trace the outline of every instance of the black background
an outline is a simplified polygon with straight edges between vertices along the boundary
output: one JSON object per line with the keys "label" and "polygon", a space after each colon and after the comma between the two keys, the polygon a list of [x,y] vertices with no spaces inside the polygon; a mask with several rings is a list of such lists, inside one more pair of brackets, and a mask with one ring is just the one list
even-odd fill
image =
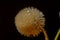
{"label": "black background", "polygon": [[[1,36],[0,34],[1,38],[0,36],[1,40],[5,39],[12,40],[20,40],[18,39],[23,40],[44,40],[44,36],[43,33],[39,34],[38,37],[29,38],[25,37],[18,33],[18,31],[16,29],[14,22],[14,18],[19,11],[20,10],[26,7],[34,7],[38,9],[43,12],[44,16],[45,14],[46,22],[45,29],[47,32],[49,39],[49,40],[53,40],[55,37],[59,28],[60,28],[59,25],[59,19],[58,14],[60,10],[59,1],[54,0],[50,1],[52,0],[48,1],[50,0],[44,0],[46,1],[42,0],[13,0],[15,1],[10,0],[6,1],[7,0],[3,1],[4,0],[0,1],[0,21],[1,19],[0,24],[0,28]],[[59,40],[59,39],[58,38],[58,40]]]}

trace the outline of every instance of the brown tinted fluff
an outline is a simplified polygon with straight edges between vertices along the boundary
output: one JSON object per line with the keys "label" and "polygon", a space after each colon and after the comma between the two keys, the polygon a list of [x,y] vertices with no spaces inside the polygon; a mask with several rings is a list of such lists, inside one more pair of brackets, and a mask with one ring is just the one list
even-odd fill
{"label": "brown tinted fluff", "polygon": [[[44,34],[46,34],[46,33],[43,28],[45,24],[45,18],[43,16],[42,12],[38,10],[35,8],[36,9],[32,8],[26,8],[20,11],[19,12],[16,16],[15,19],[16,29],[17,27],[18,32],[25,36],[30,37],[32,34],[33,37],[38,36],[39,33],[40,35],[40,32],[44,32]],[[45,36],[46,36],[47,35],[45,35]]]}

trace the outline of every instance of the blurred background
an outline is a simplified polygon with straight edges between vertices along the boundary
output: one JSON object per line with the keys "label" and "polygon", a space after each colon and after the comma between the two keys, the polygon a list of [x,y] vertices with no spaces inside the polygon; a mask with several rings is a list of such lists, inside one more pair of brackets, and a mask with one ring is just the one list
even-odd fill
{"label": "blurred background", "polygon": [[[25,37],[19,33],[18,32],[14,23],[14,18],[18,12],[22,9],[26,7],[34,7],[38,9],[43,12],[43,13],[45,16],[46,20],[46,24],[44,28],[47,32],[47,34],[49,38],[49,40],[53,40],[55,37],[59,28],[60,28],[59,23],[60,23],[59,20],[60,20],[59,17],[60,6],[58,5],[60,4],[59,1],[55,0],[50,1],[52,0],[13,0],[15,1],[10,0],[6,1],[8,0],[3,0],[1,1],[0,2],[0,37],[1,35],[0,39],[2,40],[4,39],[8,40],[6,39],[10,40],[8,39],[13,40],[46,40],[44,38],[44,34],[42,33],[38,35],[38,37],[29,38]],[[57,39],[59,40],[59,38]]]}

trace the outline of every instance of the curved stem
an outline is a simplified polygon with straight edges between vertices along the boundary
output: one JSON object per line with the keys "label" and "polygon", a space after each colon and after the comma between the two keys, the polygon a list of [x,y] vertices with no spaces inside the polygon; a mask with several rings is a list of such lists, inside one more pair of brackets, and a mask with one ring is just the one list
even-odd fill
{"label": "curved stem", "polygon": [[43,34],[44,32],[45,40],[49,40],[48,36],[45,29],[42,27],[41,27]]}

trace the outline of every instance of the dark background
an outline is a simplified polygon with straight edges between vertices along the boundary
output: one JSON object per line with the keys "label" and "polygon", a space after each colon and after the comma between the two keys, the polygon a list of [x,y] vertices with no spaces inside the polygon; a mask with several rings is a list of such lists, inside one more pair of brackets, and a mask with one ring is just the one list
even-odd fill
{"label": "dark background", "polygon": [[[53,40],[55,37],[59,28],[60,28],[59,23],[60,23],[59,20],[59,15],[58,14],[60,10],[59,1],[54,0],[50,1],[52,0],[49,1],[45,0],[46,1],[42,0],[19,0],[21,1],[17,0],[13,0],[15,1],[10,0],[6,1],[7,0],[3,1],[4,0],[0,1],[0,37],[1,35],[0,39],[3,40],[3,39],[14,40],[44,40],[44,34],[42,33],[38,35],[38,37],[29,38],[25,37],[18,33],[18,31],[16,29],[14,22],[14,18],[18,12],[20,10],[26,7],[34,7],[38,9],[43,12],[44,16],[45,14],[46,22],[45,29],[47,32],[49,39],[49,40]],[[58,40],[59,40],[59,39],[58,38]]]}

